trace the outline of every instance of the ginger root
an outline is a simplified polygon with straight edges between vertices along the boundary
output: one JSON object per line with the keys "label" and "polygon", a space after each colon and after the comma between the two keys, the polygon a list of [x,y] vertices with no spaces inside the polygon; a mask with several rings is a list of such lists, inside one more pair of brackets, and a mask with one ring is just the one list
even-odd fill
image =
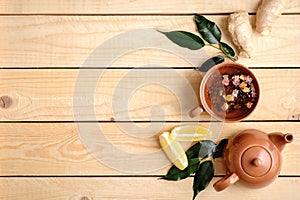
{"label": "ginger root", "polygon": [[237,46],[240,52],[239,55],[240,56],[248,58],[251,58],[252,44],[252,39],[251,41],[252,33],[252,27],[250,23],[248,13],[244,11],[240,11],[240,12],[233,13],[229,15],[228,22],[228,29],[234,44]]}
{"label": "ginger root", "polygon": [[287,4],[289,0],[262,0],[262,2],[257,11],[256,18],[256,30],[257,32],[262,34],[263,35],[268,35],[271,31],[272,27],[274,23],[282,13],[286,7]]}

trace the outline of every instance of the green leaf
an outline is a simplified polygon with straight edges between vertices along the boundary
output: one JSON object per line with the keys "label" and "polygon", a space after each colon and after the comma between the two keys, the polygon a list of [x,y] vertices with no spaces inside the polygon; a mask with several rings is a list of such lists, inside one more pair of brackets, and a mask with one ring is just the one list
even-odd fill
{"label": "green leaf", "polygon": [[183,170],[178,169],[178,168],[174,165],[170,168],[167,174],[161,178],[167,180],[178,181],[184,179],[195,173],[195,172],[199,167],[200,160],[198,158],[188,159],[188,167]]}
{"label": "green leaf", "polygon": [[194,68],[197,70],[202,72],[206,72],[211,68],[216,65],[221,63],[225,61],[224,57],[219,55],[214,57],[213,57],[204,62],[200,67]]}
{"label": "green leaf", "polygon": [[217,158],[222,157],[224,148],[225,148],[228,143],[228,139],[222,139],[217,146],[215,152],[213,154],[213,158]]}
{"label": "green leaf", "polygon": [[197,143],[191,147],[186,151],[186,154],[189,159],[194,158],[205,158],[212,155],[213,152],[215,151],[216,145],[213,141],[208,140],[204,140]]}
{"label": "green leaf", "polygon": [[209,160],[202,163],[200,165],[197,171],[196,172],[194,179],[193,187],[194,193],[193,200],[195,199],[198,193],[206,188],[212,179],[214,175],[214,167],[212,161]]}
{"label": "green leaf", "polygon": [[196,15],[194,20],[196,24],[198,31],[205,40],[211,44],[219,44],[221,39],[221,32],[217,25],[213,22],[200,15]]}
{"label": "green leaf", "polygon": [[160,32],[163,33],[169,39],[176,44],[182,47],[187,48],[192,50],[196,50],[200,49],[205,45],[202,39],[198,36],[192,33],[187,32],[183,31],[174,31],[170,32]]}
{"label": "green leaf", "polygon": [[223,42],[221,42],[220,45],[220,47],[223,53],[235,61],[237,60],[237,58],[234,50],[227,44]]}

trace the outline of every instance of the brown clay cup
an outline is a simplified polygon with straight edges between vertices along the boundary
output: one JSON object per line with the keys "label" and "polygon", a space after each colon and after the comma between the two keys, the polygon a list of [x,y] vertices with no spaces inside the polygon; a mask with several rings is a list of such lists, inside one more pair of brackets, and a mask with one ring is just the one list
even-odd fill
{"label": "brown clay cup", "polygon": [[[258,103],[260,92],[259,85],[257,80],[253,73],[246,67],[240,64],[233,62],[224,62],[213,67],[208,71],[206,72],[200,85],[200,89],[199,93],[201,105],[200,105],[195,108],[189,113],[192,118],[198,116],[205,111],[217,120],[227,122],[236,122],[242,120],[251,114],[256,107]],[[256,99],[251,108],[243,109],[239,109],[233,112],[220,111],[212,105],[212,100],[209,94],[209,88],[213,88],[214,84],[215,77],[219,77],[221,79],[223,74],[236,74],[234,75],[241,74],[248,75],[252,78],[252,82],[255,89],[256,95]]]}

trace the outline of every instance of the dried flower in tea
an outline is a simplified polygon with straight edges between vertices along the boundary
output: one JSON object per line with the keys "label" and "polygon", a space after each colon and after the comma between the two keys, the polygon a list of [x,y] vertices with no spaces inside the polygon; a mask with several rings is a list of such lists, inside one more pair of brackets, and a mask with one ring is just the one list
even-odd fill
{"label": "dried flower in tea", "polygon": [[223,74],[220,79],[219,77],[215,77],[214,82],[213,80],[213,85],[209,87],[209,93],[212,104],[218,111],[234,112],[235,111],[243,108],[246,109],[250,109],[255,101],[257,96],[254,85],[252,82],[253,80],[249,75],[241,74]]}

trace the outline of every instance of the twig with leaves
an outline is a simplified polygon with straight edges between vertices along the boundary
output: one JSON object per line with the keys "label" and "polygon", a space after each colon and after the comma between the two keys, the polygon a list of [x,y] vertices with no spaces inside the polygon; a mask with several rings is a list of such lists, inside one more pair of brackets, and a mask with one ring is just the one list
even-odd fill
{"label": "twig with leaves", "polygon": [[228,143],[228,139],[222,139],[217,146],[213,141],[208,140],[204,140],[197,143],[188,149],[186,153],[188,160],[188,166],[183,170],[178,169],[175,165],[171,167],[166,175],[161,178],[166,180],[173,181],[177,181],[182,180],[190,176],[195,173],[193,185],[194,194],[193,196],[193,200],[196,198],[197,194],[206,188],[214,176],[214,172],[213,159],[221,157],[224,149]]}
{"label": "twig with leaves", "polygon": [[166,36],[166,37],[176,44],[182,47],[187,48],[191,50],[198,50],[204,47],[205,46],[209,46],[219,50],[228,58],[233,61],[237,61],[237,57],[232,47],[231,47],[227,44],[221,41],[222,34],[218,26],[213,22],[200,15],[195,15],[194,20],[195,23],[198,31],[201,36],[201,37],[192,33],[184,31],[176,31],[166,32],[158,31],[162,33]]}

